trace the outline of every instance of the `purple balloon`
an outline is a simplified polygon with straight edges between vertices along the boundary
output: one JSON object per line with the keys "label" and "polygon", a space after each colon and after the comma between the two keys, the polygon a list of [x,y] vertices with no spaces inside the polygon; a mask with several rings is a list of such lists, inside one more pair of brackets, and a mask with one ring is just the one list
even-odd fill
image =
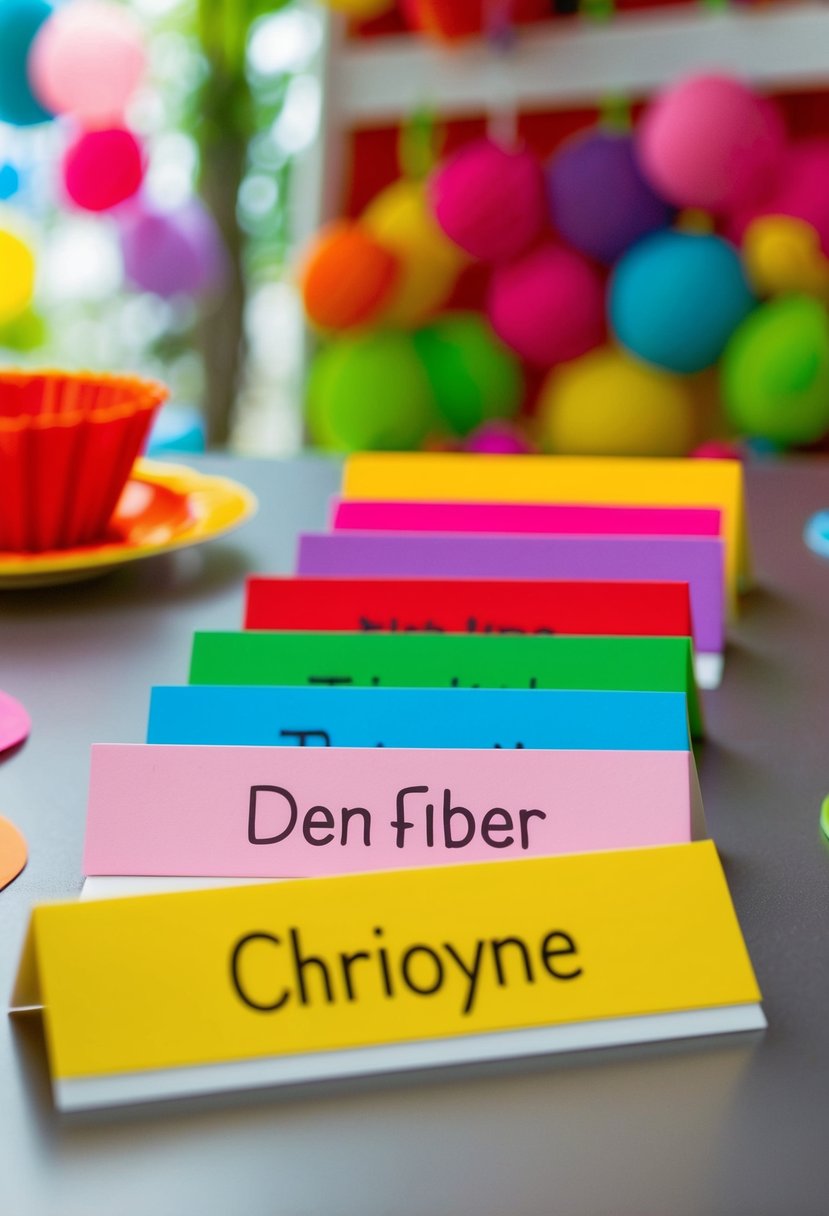
{"label": "purple balloon", "polygon": [[668,226],[676,214],[672,206],[656,194],[640,173],[635,157],[633,138],[627,134],[595,129],[568,140],[554,156],[548,168],[548,186],[553,222],[560,235],[576,249],[605,264],[612,264],[630,247],[643,237]]}
{"label": "purple balloon", "polygon": [[129,210],[121,218],[121,246],[126,276],[134,287],[167,299],[180,295],[199,296],[217,289],[221,284],[226,270],[226,253],[215,221],[201,202],[194,199],[175,211],[161,212],[141,207]]}

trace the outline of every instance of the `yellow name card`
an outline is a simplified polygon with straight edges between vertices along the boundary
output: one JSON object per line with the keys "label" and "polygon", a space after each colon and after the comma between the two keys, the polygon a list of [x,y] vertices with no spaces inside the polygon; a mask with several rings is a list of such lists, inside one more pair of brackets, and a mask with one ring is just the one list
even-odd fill
{"label": "yellow name card", "polygon": [[260,885],[37,907],[33,914],[14,999],[15,1010],[42,1006],[57,1105],[72,1109],[231,1089],[245,1088],[763,1027],[759,994],[715,848],[709,843]]}
{"label": "yellow name card", "polygon": [[736,608],[737,590],[751,581],[751,563],[744,498],[743,468],[739,461],[537,456],[496,456],[453,454],[361,453],[349,457],[345,466],[342,496],[347,499],[369,499],[399,501],[471,501],[715,508],[721,511],[726,553],[726,574],[730,606]]}

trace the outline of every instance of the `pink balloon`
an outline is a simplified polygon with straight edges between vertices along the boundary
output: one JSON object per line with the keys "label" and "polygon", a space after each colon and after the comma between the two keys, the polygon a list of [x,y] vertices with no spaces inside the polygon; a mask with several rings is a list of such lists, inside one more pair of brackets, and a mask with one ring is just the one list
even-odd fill
{"label": "pink balloon", "polygon": [[31,86],[39,101],[53,112],[73,115],[86,126],[99,126],[114,123],[122,117],[124,109],[145,74],[146,58],[141,27],[125,7],[98,0],[74,0],[59,9],[44,23],[33,44],[28,67]]}
{"label": "pink balloon", "polygon": [[144,160],[142,148],[136,137],[126,129],[115,128],[108,130],[94,130],[80,135],[67,149],[63,163],[64,188],[69,199],[78,207],[95,212],[108,211],[133,197],[141,186],[144,173]]}
{"label": "pink balloon", "polygon": [[603,342],[605,335],[604,287],[601,276],[584,257],[562,246],[547,243],[518,261],[496,269],[492,278],[488,303],[488,315],[493,328],[500,338],[530,364],[544,368],[579,357]]}
{"label": "pink balloon", "polygon": [[779,112],[770,102],[753,93],[744,83],[728,76],[699,75],[683,79],[663,93],[648,110],[638,131],[637,148],[640,166],[652,187],[668,201],[680,207],[701,208],[719,212],[752,204],[772,188],[785,148],[785,131]]}
{"label": "pink balloon", "polygon": [[823,253],[829,255],[829,138],[812,138],[792,145],[785,154],[775,188],[762,203],[736,212],[731,216],[726,235],[737,243],[741,242],[746,229],[753,220],[770,215],[781,215],[800,219],[811,225],[817,233]]}
{"label": "pink balloon", "polygon": [[533,453],[534,448],[522,431],[514,424],[497,419],[480,425],[464,442],[464,450],[471,453],[497,455],[517,455]]}
{"label": "pink balloon", "polygon": [[738,443],[727,440],[708,440],[693,450],[691,454],[691,458],[704,459],[744,460],[745,453]]}
{"label": "pink balloon", "polygon": [[429,186],[430,203],[438,223],[448,237],[472,257],[488,263],[504,262],[522,254],[540,235],[545,227],[547,207],[543,175],[539,160],[529,151],[507,150],[488,138],[482,138],[464,146],[434,173]]}

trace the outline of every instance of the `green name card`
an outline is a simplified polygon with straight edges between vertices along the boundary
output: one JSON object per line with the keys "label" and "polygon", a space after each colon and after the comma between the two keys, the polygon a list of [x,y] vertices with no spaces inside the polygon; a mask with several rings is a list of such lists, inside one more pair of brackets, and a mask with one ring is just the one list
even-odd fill
{"label": "green name card", "polygon": [[702,735],[702,718],[693,669],[692,643],[688,637],[641,637],[387,633],[255,632],[199,632],[194,638],[190,676],[191,684],[234,685],[280,685],[496,688],[684,692],[687,696],[690,730],[695,737]]}

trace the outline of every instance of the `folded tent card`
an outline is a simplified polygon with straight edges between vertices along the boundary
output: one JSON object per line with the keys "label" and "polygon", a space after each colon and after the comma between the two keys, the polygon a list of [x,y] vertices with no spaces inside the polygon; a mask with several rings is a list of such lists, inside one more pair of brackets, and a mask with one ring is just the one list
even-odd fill
{"label": "folded tent card", "polygon": [[584,637],[529,635],[482,635],[398,633],[253,632],[198,632],[194,635],[189,682],[210,685],[309,685],[323,687],[375,687],[559,689],[681,692],[686,695],[692,737],[702,735],[703,724],[693,666],[693,646],[688,637]]}
{"label": "folded tent card", "polygon": [[725,638],[724,549],[722,540],[711,538],[506,536],[438,534],[343,532],[332,534],[304,534],[299,539],[297,573],[302,576],[445,578],[532,580],[684,581],[689,586],[695,653],[707,656],[707,666],[719,671]]}
{"label": "folded tent card", "polygon": [[93,746],[84,866],[86,876],[145,876],[295,878],[689,842],[706,834],[693,753],[684,751],[597,751],[412,749],[205,747],[152,745],[101,745]]}
{"label": "folded tent card", "polygon": [[683,692],[641,692],[558,690],[390,688],[190,685],[153,688],[146,741],[153,744],[244,746],[449,748],[488,748],[651,751],[688,749],[689,739],[687,700]]}
{"label": "folded tent card", "polygon": [[751,583],[751,558],[745,507],[743,469],[738,461],[534,456],[497,456],[448,454],[360,453],[347,458],[342,487],[342,499],[408,502],[455,502],[701,508],[718,510],[721,514],[721,533],[725,546],[725,572],[729,611],[736,612],[738,591]]}
{"label": "folded tent card", "polygon": [[692,636],[689,588],[686,582],[652,582],[480,579],[408,577],[404,578],[321,576],[273,576],[248,579],[244,622],[247,629],[480,633],[596,634],[640,636]]}
{"label": "folded tent card", "polygon": [[496,502],[456,502],[351,500],[334,497],[331,506],[331,530],[513,534],[667,536],[721,537],[722,533],[722,512],[715,508],[597,506],[574,504]]}
{"label": "folded tent card", "polygon": [[42,1009],[56,1104],[66,1111],[234,1089],[254,1088],[763,1028],[760,997],[715,848],[702,844],[413,870],[38,907],[33,912],[13,1001],[16,1011]]}

